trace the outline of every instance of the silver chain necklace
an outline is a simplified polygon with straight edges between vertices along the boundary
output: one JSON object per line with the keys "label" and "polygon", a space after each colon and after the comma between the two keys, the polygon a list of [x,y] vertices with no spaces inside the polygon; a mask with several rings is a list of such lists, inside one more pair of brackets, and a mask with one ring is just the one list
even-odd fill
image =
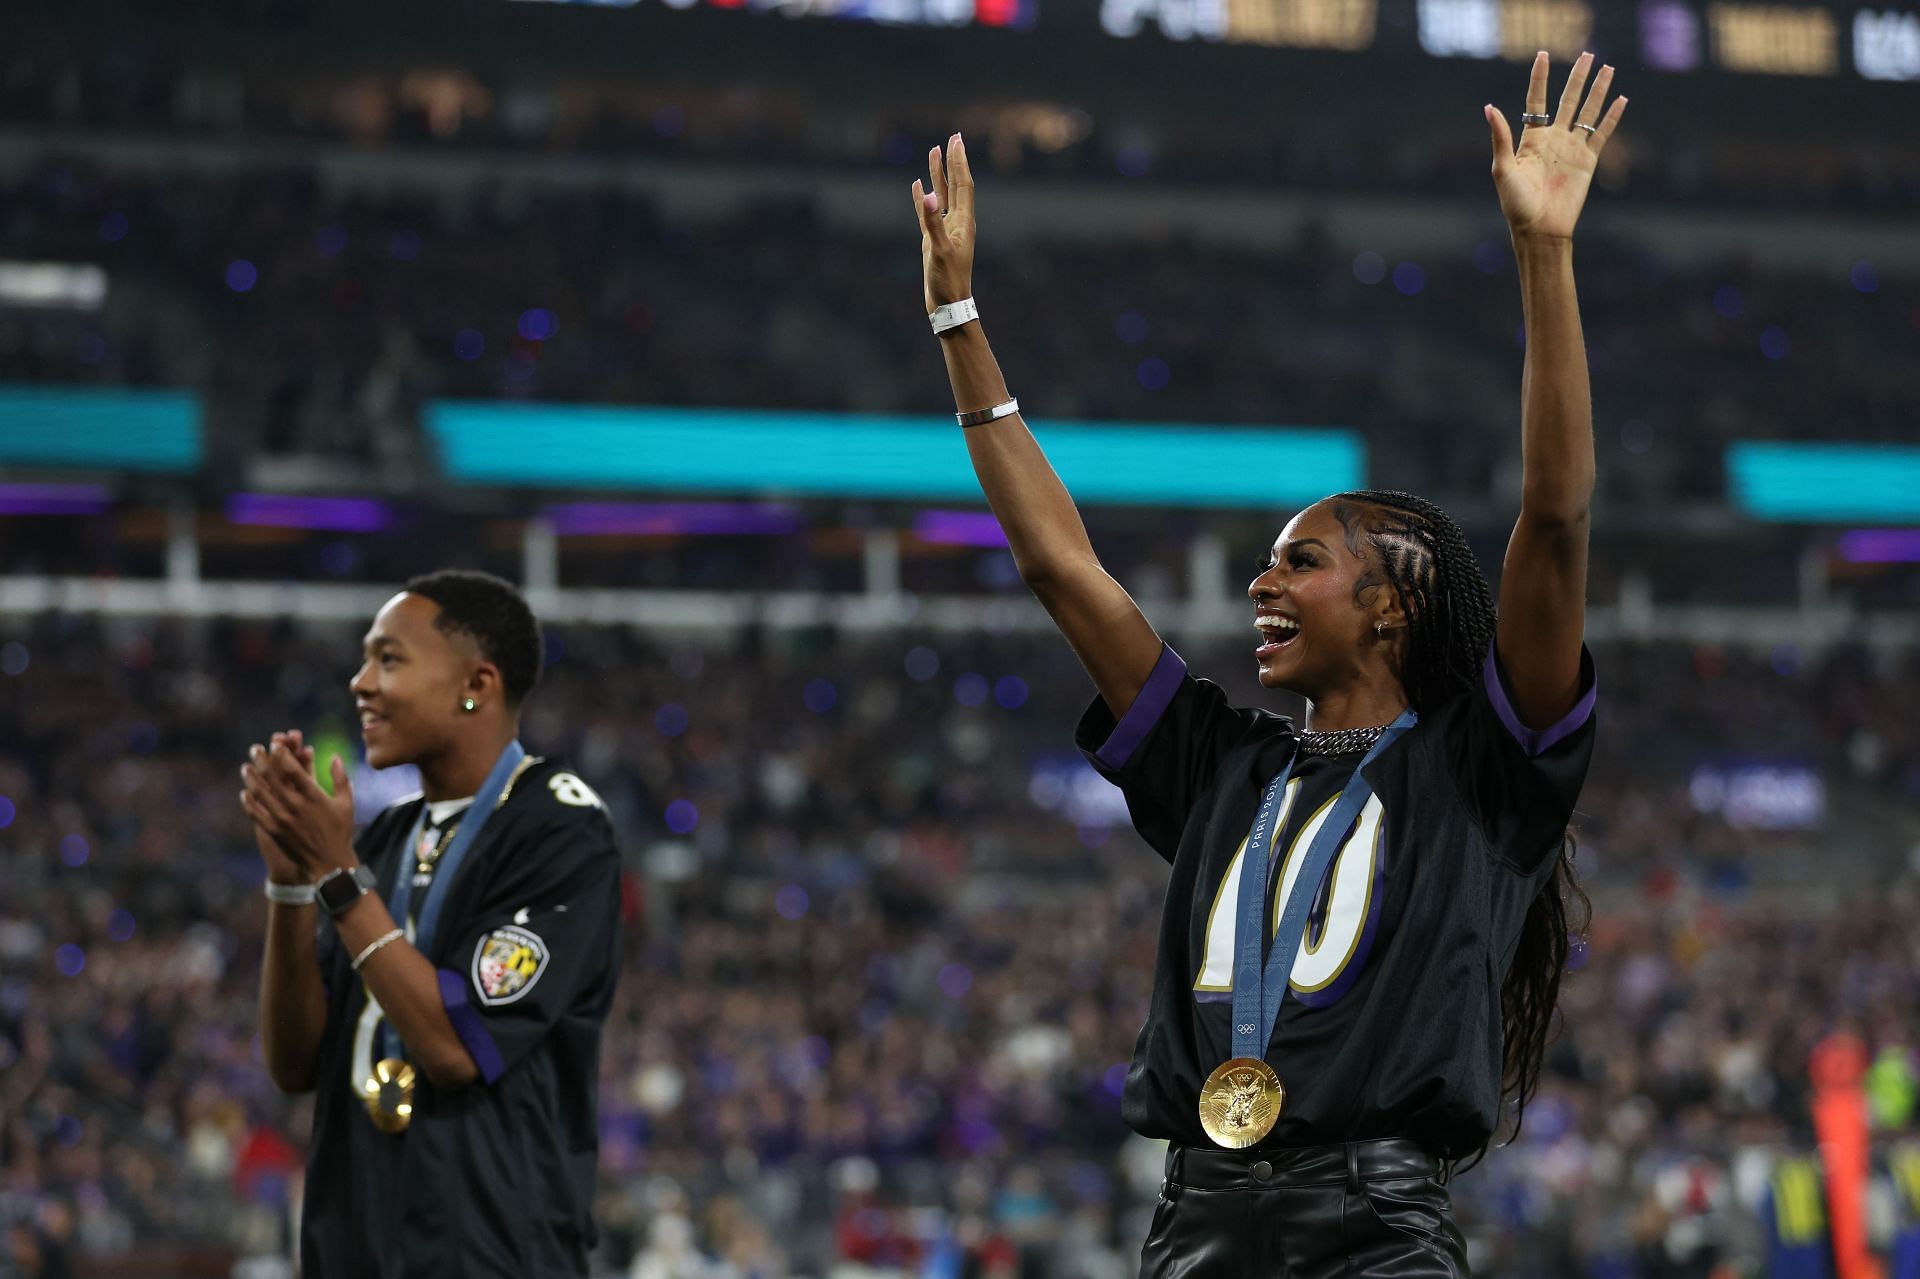
{"label": "silver chain necklace", "polygon": [[1379,725],[1321,732],[1308,730],[1295,731],[1299,752],[1308,755],[1337,755],[1364,751],[1371,748],[1382,736],[1388,725]]}

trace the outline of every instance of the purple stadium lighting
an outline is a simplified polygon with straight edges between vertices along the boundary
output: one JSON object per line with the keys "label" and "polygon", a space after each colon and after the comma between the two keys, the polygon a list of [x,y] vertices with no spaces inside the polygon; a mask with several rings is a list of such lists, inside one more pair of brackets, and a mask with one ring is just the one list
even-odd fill
{"label": "purple stadium lighting", "polygon": [[1699,20],[1685,5],[1674,0],[1653,0],[1640,6],[1641,49],[1647,65],[1665,71],[1689,71],[1698,67],[1701,61]]}
{"label": "purple stadium lighting", "polygon": [[786,506],[741,503],[571,503],[546,506],[545,513],[558,535],[787,535],[798,531],[802,525],[798,511]]}
{"label": "purple stadium lighting", "polygon": [[1838,549],[1841,558],[1854,563],[1920,563],[1920,529],[1860,529],[1847,532],[1839,538]]}
{"label": "purple stadium lighting", "polygon": [[91,515],[104,513],[109,507],[109,492],[104,486],[88,484],[49,484],[15,483],[0,485],[0,515]]}
{"label": "purple stadium lighting", "polygon": [[916,519],[913,531],[921,541],[938,544],[999,548],[1008,544],[1003,531],[991,513],[942,510],[924,510]]}
{"label": "purple stadium lighting", "polygon": [[372,499],[304,496],[242,492],[232,495],[227,502],[226,517],[233,524],[365,533],[385,531],[392,523],[392,512],[386,503]]}

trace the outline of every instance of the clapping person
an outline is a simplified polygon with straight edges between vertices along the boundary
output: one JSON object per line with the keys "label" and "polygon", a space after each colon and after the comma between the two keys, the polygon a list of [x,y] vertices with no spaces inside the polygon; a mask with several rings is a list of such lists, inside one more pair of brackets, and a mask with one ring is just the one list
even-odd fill
{"label": "clapping person", "polygon": [[250,748],[240,795],[268,869],[269,929],[259,1006],[267,1067],[281,1089],[317,1091],[300,1249],[306,1279],[585,1275],[595,1234],[590,1212],[598,1143],[596,1091],[601,1031],[618,976],[620,872],[613,831],[598,796],[570,770],[527,753],[517,739],[520,708],[542,669],[540,629],[526,603],[508,583],[484,574],[446,571],[411,580],[374,618],[352,686],[370,766],[416,765],[424,790],[380,813],[356,838],[349,771],[338,756],[330,760],[331,794],[314,780],[312,750],[294,730]]}

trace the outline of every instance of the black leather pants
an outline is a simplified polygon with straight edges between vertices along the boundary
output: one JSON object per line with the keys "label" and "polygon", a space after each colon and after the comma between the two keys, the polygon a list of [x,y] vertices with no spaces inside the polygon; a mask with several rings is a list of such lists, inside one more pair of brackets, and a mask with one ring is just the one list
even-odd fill
{"label": "black leather pants", "polygon": [[1283,1150],[1234,1152],[1175,1147],[1169,1150],[1165,1183],[1142,1256],[1141,1279],[1337,1279],[1356,1275],[1385,1279],[1452,1279],[1469,1276],[1464,1240],[1454,1220],[1440,1160],[1412,1141],[1392,1139]]}

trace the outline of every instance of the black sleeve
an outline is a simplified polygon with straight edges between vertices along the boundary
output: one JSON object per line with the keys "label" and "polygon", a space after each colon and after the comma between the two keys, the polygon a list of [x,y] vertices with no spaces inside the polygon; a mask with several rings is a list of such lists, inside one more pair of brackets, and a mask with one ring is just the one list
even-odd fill
{"label": "black sleeve", "polygon": [[1076,729],[1076,744],[1100,774],[1122,789],[1135,827],[1151,847],[1170,862],[1174,860],[1183,829],[1195,803],[1211,785],[1222,760],[1247,731],[1258,712],[1234,709],[1218,685],[1191,676],[1179,655],[1168,646],[1125,715],[1116,721],[1102,698],[1095,697]]}
{"label": "black sleeve", "polygon": [[335,972],[339,959],[340,948],[336,931],[331,920],[321,911],[316,911],[314,951],[317,969],[324,987],[330,992],[335,979]]}
{"label": "black sleeve", "polygon": [[1501,860],[1523,874],[1532,874],[1547,864],[1548,855],[1557,853],[1589,768],[1595,737],[1597,687],[1591,654],[1582,647],[1580,698],[1559,722],[1539,731],[1525,726],[1514,709],[1495,646],[1489,646],[1479,686],[1452,708],[1446,737],[1448,765],[1454,773],[1464,801]]}
{"label": "black sleeve", "polygon": [[531,828],[507,849],[498,874],[463,913],[456,941],[444,954],[451,966],[438,971],[442,1002],[456,1030],[488,1085],[496,1081],[568,1015],[592,1016],[607,1007],[618,972],[620,865],[612,827],[596,796],[590,805],[560,802],[543,793]]}

